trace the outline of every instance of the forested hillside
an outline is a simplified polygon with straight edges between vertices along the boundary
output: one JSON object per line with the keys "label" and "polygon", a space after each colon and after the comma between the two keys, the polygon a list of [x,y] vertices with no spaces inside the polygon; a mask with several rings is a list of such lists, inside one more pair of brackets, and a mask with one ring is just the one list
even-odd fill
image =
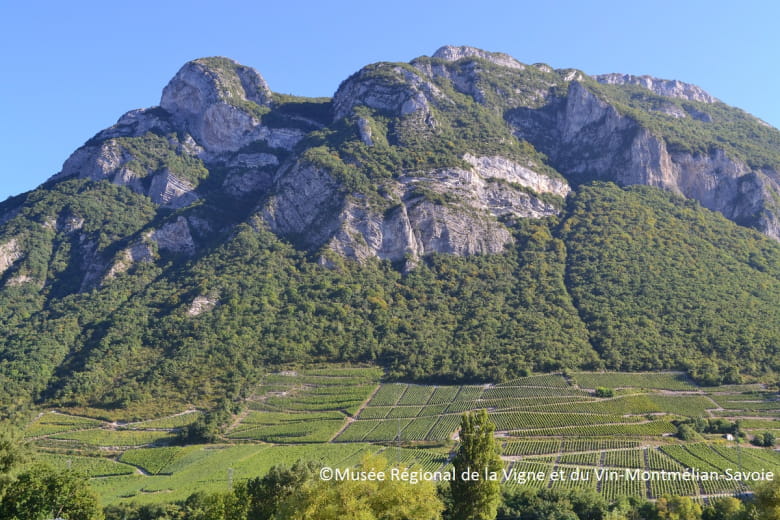
{"label": "forested hillside", "polygon": [[588,77],[582,71],[523,64],[509,56],[466,47],[447,47],[411,62],[370,64],[345,80],[331,99],[274,94],[258,72],[224,57],[187,62],[164,89],[159,107],[130,111],[75,151],[57,174],[39,188],[0,203],[0,405],[4,416],[38,403],[135,409],[174,409],[184,403],[205,407],[241,398],[261,374],[288,365],[346,361],[379,365],[390,380],[463,383],[508,380],[525,374],[569,369],[686,370],[700,382],[715,384],[751,379],[774,380],[780,368],[780,302],[779,132],[746,113],[721,103],[698,87],[677,81],[618,75]]}
{"label": "forested hillside", "polygon": [[[336,266],[323,266],[255,223],[238,226],[227,241],[198,258],[166,264],[141,263],[92,291],[60,296],[61,287],[71,285],[67,271],[53,273],[44,288],[7,284],[1,294],[4,337],[3,388],[18,406],[38,397],[52,403],[120,407],[155,402],[208,404],[219,397],[238,398],[265,367],[323,361],[368,361],[385,367],[389,378],[444,382],[501,381],[535,371],[608,368],[629,370],[684,368],[718,382],[739,380],[741,374],[768,379],[777,365],[780,324],[775,303],[780,295],[780,245],[752,231],[743,229],[694,203],[650,188],[625,189],[603,184],[584,186],[571,196],[562,216],[512,222],[515,243],[502,254],[462,257],[434,254],[405,275],[386,261],[356,262],[331,257]],[[38,209],[57,207],[55,200],[81,201],[85,205],[118,189],[104,183],[81,186],[82,193],[47,191]],[[68,254],[67,231],[42,230],[36,246],[43,259]],[[135,210],[126,209],[127,230],[145,207],[140,199]]]}

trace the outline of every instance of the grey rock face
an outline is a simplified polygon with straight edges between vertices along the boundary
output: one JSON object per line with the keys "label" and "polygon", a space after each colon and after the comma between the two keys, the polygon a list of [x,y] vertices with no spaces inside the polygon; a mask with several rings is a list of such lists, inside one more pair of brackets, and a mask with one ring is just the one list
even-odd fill
{"label": "grey rock face", "polygon": [[197,316],[204,313],[209,311],[215,307],[219,301],[217,298],[210,298],[206,296],[197,296],[192,302],[187,312],[188,316]]}
{"label": "grey rock face", "polygon": [[480,103],[485,103],[485,92],[478,86],[480,71],[480,64],[473,60],[467,61],[457,64],[443,64],[435,62],[428,62],[421,60],[416,60],[412,62],[414,67],[430,78],[443,78],[451,82],[453,86],[457,91],[470,96]]}
{"label": "grey rock face", "polygon": [[514,58],[504,53],[500,53],[488,52],[477,48],[466,46],[443,46],[436,51],[432,57],[454,62],[467,57],[477,57],[501,66],[522,70],[526,66]]}
{"label": "grey rock face", "polygon": [[358,129],[360,136],[362,142],[368,146],[373,146],[373,139],[371,127],[369,122],[364,118],[358,118],[357,123]]}
{"label": "grey rock face", "polygon": [[[361,105],[403,116],[416,113],[424,117],[429,115],[429,101],[443,97],[439,89],[430,81],[407,68],[391,64],[379,64],[363,69],[349,78],[340,86],[333,99],[335,121],[350,114],[355,106]],[[376,74],[376,69],[381,69],[382,74]]]}
{"label": "grey rock face", "polygon": [[12,239],[0,245],[0,277],[18,260],[22,257],[23,253],[16,238],[12,238]]}
{"label": "grey rock face", "polygon": [[291,237],[305,247],[318,247],[327,241],[335,232],[339,225],[334,216],[338,214],[345,197],[340,191],[340,184],[325,170],[309,163],[299,162],[283,171],[277,181],[276,194],[268,202],[262,211],[263,218],[274,232]]}
{"label": "grey rock face", "polygon": [[79,250],[80,266],[83,273],[83,276],[79,291],[82,292],[89,290],[100,284],[101,279],[106,273],[108,266],[107,262],[98,255],[97,250],[97,242],[90,240],[83,234],[79,237],[79,242],[78,246]]}
{"label": "grey rock face", "polygon": [[[35,282],[35,279],[27,275],[20,274],[11,278],[7,281],[6,286],[11,287],[16,286],[20,286],[27,283]],[[39,283],[39,288],[43,288],[43,283]]]}
{"label": "grey rock face", "polygon": [[174,121],[188,130],[207,151],[219,153],[236,150],[257,139],[258,119],[246,106],[247,102],[259,107],[270,105],[271,92],[264,80],[256,71],[225,58],[206,58],[187,63],[163,90],[160,106],[172,115]]}
{"label": "grey rock face", "polygon": [[[166,169],[156,172],[140,169],[132,153],[115,139],[109,139],[97,145],[86,145],[78,150],[65,162],[62,171],[54,179],[73,177],[90,179],[95,181],[106,180],[118,185],[126,186],[136,192],[147,195],[156,203],[175,208],[183,208],[198,199],[193,186]],[[148,185],[142,180],[152,174],[151,181]],[[186,147],[186,142],[181,144]]]}
{"label": "grey rock face", "polygon": [[[381,63],[364,67],[341,84],[330,105],[303,103],[278,104],[262,77],[254,70],[223,58],[206,58],[187,63],[164,89],[160,107],[130,111],[74,153],[54,179],[75,177],[109,181],[150,197],[158,206],[184,210],[203,197],[204,204],[156,230],[147,231],[142,241],[124,249],[111,266],[86,238],[81,245],[86,287],[96,285],[106,272],[109,279],[138,262],[154,261],[157,251],[193,255],[197,240],[231,226],[202,213],[215,201],[232,200],[258,208],[254,219],[308,251],[324,248],[360,261],[375,257],[413,265],[420,257],[434,252],[464,255],[499,253],[514,240],[499,218],[539,218],[557,214],[572,185],[595,180],[655,186],[695,199],[740,224],[753,226],[780,240],[780,220],[775,202],[780,192],[780,175],[771,169],[756,170],[716,149],[697,154],[669,150],[667,142],[590,91],[588,76],[576,69],[554,70],[546,64],[525,65],[510,56],[469,47],[446,46],[407,65]],[[352,117],[358,138],[375,153],[385,146],[435,136],[452,113],[458,118],[456,102],[463,99],[453,89],[503,117],[515,135],[545,154],[560,177],[539,166],[541,159],[511,160],[500,152],[463,154],[459,167],[394,171],[371,196],[350,192],[347,184],[326,168],[301,160],[301,142],[309,131],[323,128],[330,107],[335,121]],[[148,136],[150,132],[168,141],[168,152],[199,159],[214,176],[199,186],[221,191],[214,197],[184,179],[186,170],[177,171],[176,161],[145,169],[154,159],[141,160],[122,138]],[[611,74],[594,77],[601,83],[641,86],[661,96],[710,103],[718,101],[695,85],[645,76]],[[710,115],[672,99],[661,100],[652,109],[672,118],[709,122]],[[14,248],[0,245],[0,274],[14,263]],[[83,224],[56,221],[57,231],[77,232]],[[506,133],[499,140],[512,140],[497,117],[490,127]],[[360,168],[360,159],[345,153],[341,160]],[[369,107],[382,115],[373,120],[358,107]]]}
{"label": "grey rock face", "polygon": [[232,173],[227,176],[223,184],[224,190],[233,197],[243,197],[251,193],[262,192],[269,188],[272,183],[273,174],[269,172],[261,170],[249,170],[249,171],[237,173]]}
{"label": "grey rock face", "polygon": [[656,78],[647,75],[639,76],[624,74],[611,73],[611,74],[598,75],[593,77],[600,83],[621,85],[628,84],[639,85],[659,95],[707,103],[716,103],[718,100],[699,87],[676,80],[668,80]]}
{"label": "grey rock face", "polygon": [[239,154],[229,159],[225,166],[230,170],[223,184],[225,191],[235,197],[242,197],[250,193],[264,191],[271,186],[274,173],[279,164],[279,160],[277,156],[267,153],[258,153],[256,154]]}
{"label": "grey rock face", "polygon": [[382,215],[375,213],[361,204],[352,202],[347,204],[337,216],[340,226],[328,244],[329,248],[344,256],[361,261],[371,257],[376,257],[396,262],[410,258],[414,260],[431,253],[447,253],[459,255],[492,254],[502,252],[505,246],[514,241],[508,230],[488,215],[465,211],[461,208],[445,206],[417,198],[407,200]]}
{"label": "grey rock face", "polygon": [[[315,249],[324,245],[341,255],[361,261],[374,257],[393,261],[412,260],[434,252],[466,255],[498,253],[513,241],[511,234],[495,217],[508,215],[529,218],[538,218],[559,213],[557,208],[533,195],[533,191],[565,197],[571,188],[562,180],[550,178],[502,157],[476,157],[467,154],[464,159],[474,166],[471,170],[448,168],[431,171],[422,176],[400,177],[385,188],[397,202],[390,209],[378,207],[364,196],[343,194],[338,183],[326,170],[309,164],[297,164],[281,175],[275,186],[276,194],[262,210],[262,217],[272,230],[307,248]],[[426,192],[437,194],[452,201],[446,204],[429,200],[422,194]]]}
{"label": "grey rock face", "polygon": [[152,262],[154,259],[154,253],[149,244],[145,242],[140,242],[134,244],[120,252],[116,260],[104,276],[104,281],[110,280],[125,272],[135,264],[141,262]]}
{"label": "grey rock face", "polygon": [[121,117],[116,124],[100,133],[96,136],[96,140],[103,140],[115,137],[124,137],[139,136],[151,131],[157,131],[161,133],[168,133],[174,130],[169,118],[158,106],[153,108],[139,109],[128,112]]}
{"label": "grey rock face", "polygon": [[195,244],[193,240],[187,220],[183,216],[179,216],[176,221],[167,223],[159,229],[152,232],[149,238],[155,242],[160,250],[189,255],[195,253]]}
{"label": "grey rock face", "polygon": [[[123,180],[135,176],[131,173],[127,172],[118,175],[121,168],[132,160],[132,155],[114,140],[110,139],[97,145],[86,145],[80,148],[69,157],[64,164],[61,172],[54,177],[54,179],[73,177],[90,179],[95,181],[107,179],[118,184],[128,184]],[[137,176],[142,176],[142,172],[138,172]]]}
{"label": "grey rock face", "polygon": [[571,190],[570,186],[565,181],[540,174],[527,167],[500,156],[486,157],[476,157],[465,153],[464,160],[473,166],[478,175],[486,179],[499,179],[527,187],[538,193],[551,193],[565,198]]}
{"label": "grey rock face", "polygon": [[153,177],[148,193],[153,202],[165,206],[178,209],[188,206],[198,199],[191,184],[179,178],[166,169]]}
{"label": "grey rock face", "polygon": [[764,213],[762,208],[772,207],[773,193],[780,193],[777,172],[754,172],[743,162],[730,158],[721,150],[714,150],[707,154],[695,154],[669,151],[665,140],[654,135],[630,118],[619,114],[615,108],[601,100],[580,83],[571,84],[566,98],[539,110],[516,110],[507,118],[518,136],[527,140],[549,156],[557,170],[576,182],[584,182],[594,179],[614,181],[623,185],[639,184],[660,187],[699,201],[705,207],[720,212],[728,218],[742,224],[755,226],[770,237],[779,238],[776,225]]}

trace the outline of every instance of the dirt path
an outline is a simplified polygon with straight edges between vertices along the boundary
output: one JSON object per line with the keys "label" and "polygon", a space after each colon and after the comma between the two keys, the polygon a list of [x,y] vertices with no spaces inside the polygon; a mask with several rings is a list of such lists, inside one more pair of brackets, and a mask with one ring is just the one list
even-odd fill
{"label": "dirt path", "polygon": [[352,417],[347,416],[344,424],[340,428],[327,442],[329,443],[334,441],[350,424],[356,420],[355,417],[359,416],[362,411],[374,397],[381,387],[380,383],[365,400],[361,404],[356,411]]}
{"label": "dirt path", "polygon": [[241,413],[237,415],[233,421],[225,430],[223,435],[228,435],[248,416],[251,411],[248,407],[241,412]]}

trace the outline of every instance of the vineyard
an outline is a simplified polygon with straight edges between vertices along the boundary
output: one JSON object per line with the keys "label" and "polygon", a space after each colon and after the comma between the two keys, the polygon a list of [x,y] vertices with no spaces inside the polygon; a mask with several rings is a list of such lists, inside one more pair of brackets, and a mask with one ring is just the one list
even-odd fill
{"label": "vineyard", "polygon": [[[506,480],[505,485],[556,488],[589,487],[611,499],[625,494],[653,499],[665,493],[704,497],[744,491],[750,485],[722,480],[674,481],[641,478],[648,472],[680,472],[692,467],[702,472],[747,471],[777,471],[780,461],[778,452],[726,440],[722,435],[702,434],[695,443],[676,439],[676,421],[692,418],[738,420],[748,436],[780,429],[780,402],[777,395],[758,385],[699,387],[681,373],[599,373],[549,374],[526,377],[495,385],[427,385],[381,382],[381,373],[375,368],[331,367],[266,374],[245,401],[243,409],[222,426],[220,444],[180,445],[181,432],[204,417],[204,411],[190,409],[171,415],[123,424],[61,411],[43,412],[28,424],[24,435],[39,448],[39,458],[52,466],[72,468],[87,475],[106,504],[130,500],[146,504],[181,499],[198,490],[220,490],[234,482],[264,474],[273,464],[291,464],[300,458],[331,466],[352,467],[368,454],[380,454],[391,463],[430,472],[448,469],[458,442],[458,429],[463,411],[486,408],[494,424],[507,471],[520,476]],[[611,397],[597,397],[596,388],[612,389]]]}

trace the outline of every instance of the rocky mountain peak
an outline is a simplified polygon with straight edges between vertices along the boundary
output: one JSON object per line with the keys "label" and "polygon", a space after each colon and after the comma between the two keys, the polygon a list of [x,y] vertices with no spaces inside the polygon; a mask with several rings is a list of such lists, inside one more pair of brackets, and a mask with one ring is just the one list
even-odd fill
{"label": "rocky mountain peak", "polygon": [[717,99],[699,87],[694,85],[675,80],[671,80],[661,79],[646,75],[638,76],[627,74],[610,73],[601,75],[593,76],[598,82],[606,84],[625,85],[636,85],[641,86],[659,95],[663,96],[707,103],[714,103],[718,101]]}
{"label": "rocky mountain peak", "polygon": [[160,106],[174,117],[175,121],[186,128],[205,149],[219,153],[234,150],[253,140],[253,132],[258,125],[260,117],[271,103],[271,92],[266,82],[257,71],[226,58],[213,57],[195,60],[185,64],[163,90]]}
{"label": "rocky mountain peak", "polygon": [[170,112],[202,110],[204,106],[221,101],[237,103],[242,100],[251,101],[261,106],[270,104],[271,91],[266,82],[258,72],[231,59],[223,57],[199,58],[187,63],[181,68],[164,89],[160,105]]}
{"label": "rocky mountain peak", "polygon": [[502,53],[489,52],[474,47],[466,46],[451,46],[447,45],[440,48],[434,53],[432,57],[452,62],[465,58],[472,57],[480,58],[498,65],[521,70],[526,66],[509,55]]}
{"label": "rocky mountain peak", "polygon": [[428,115],[428,102],[442,95],[438,88],[427,78],[414,68],[405,64],[379,63],[365,67],[342,83],[333,98],[334,115],[336,121],[346,116],[357,106],[364,106],[402,116],[417,113],[424,118]]}

